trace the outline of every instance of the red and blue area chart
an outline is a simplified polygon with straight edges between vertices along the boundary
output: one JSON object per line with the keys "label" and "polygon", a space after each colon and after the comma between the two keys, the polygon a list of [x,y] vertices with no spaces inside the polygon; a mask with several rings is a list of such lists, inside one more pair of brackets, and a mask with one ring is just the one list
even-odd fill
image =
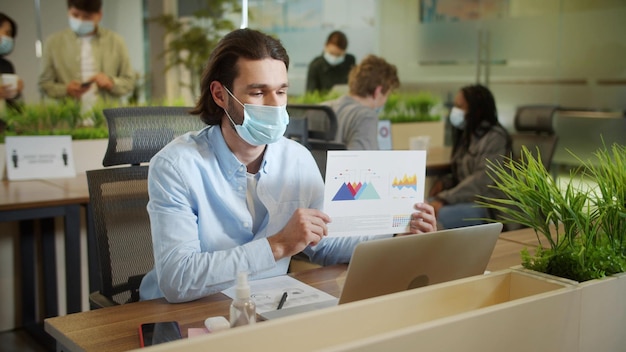
{"label": "red and blue area chart", "polygon": [[352,170],[345,170],[333,178],[336,180],[344,180],[339,185],[338,189],[334,195],[331,201],[347,201],[376,200],[394,198],[415,198],[417,195],[417,175],[413,174],[409,175],[405,174],[399,175],[382,175],[369,169],[356,172]]}

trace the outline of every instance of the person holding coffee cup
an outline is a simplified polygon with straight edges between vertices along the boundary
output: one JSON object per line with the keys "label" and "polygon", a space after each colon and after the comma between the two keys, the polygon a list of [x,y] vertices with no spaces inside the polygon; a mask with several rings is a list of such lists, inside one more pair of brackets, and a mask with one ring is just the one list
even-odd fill
{"label": "person holding coffee cup", "polygon": [[10,108],[18,108],[18,100],[23,89],[23,82],[15,73],[14,65],[5,57],[12,52],[14,45],[14,39],[17,33],[17,26],[14,20],[5,14],[0,12],[0,95],[1,105],[5,105]]}

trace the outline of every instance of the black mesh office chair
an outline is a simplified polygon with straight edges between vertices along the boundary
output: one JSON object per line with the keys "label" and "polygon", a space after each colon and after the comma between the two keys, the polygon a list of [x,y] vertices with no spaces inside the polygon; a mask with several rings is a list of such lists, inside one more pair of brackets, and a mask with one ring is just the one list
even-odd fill
{"label": "black mesh office chair", "polygon": [[329,150],[345,150],[346,146],[342,143],[334,142],[338,124],[336,115],[330,106],[320,105],[298,104],[288,104],[287,108],[291,121],[295,119],[306,119],[308,127],[308,146],[318,166],[323,177],[325,176],[327,152]]}
{"label": "black mesh office chair", "polygon": [[309,133],[308,128],[308,122],[307,118],[294,117],[290,116],[289,123],[283,136],[296,141],[308,148],[310,148],[308,141],[308,137]]}
{"label": "black mesh office chair", "polygon": [[522,146],[526,146],[536,159],[539,155],[546,170],[550,170],[552,161],[558,140],[558,136],[554,132],[552,119],[558,107],[557,106],[536,105],[532,106],[521,106],[517,108],[514,124],[516,132],[511,134],[513,157],[514,160],[519,160]]}
{"label": "black mesh office chair", "polygon": [[87,171],[90,201],[89,229],[95,243],[100,276],[100,290],[90,294],[90,303],[93,308],[103,307],[137,301],[139,297],[139,286],[144,275],[153,268],[154,262],[149,218],[146,208],[148,201],[147,183],[148,165],[139,165],[146,162],[166,144],[174,138],[191,130],[199,130],[205,126],[197,116],[187,115],[189,108],[169,107],[126,107],[128,108],[104,109],[109,128],[109,142],[107,151],[103,161],[103,166],[128,165],[124,167],[115,167]]}
{"label": "black mesh office chair", "polygon": [[197,116],[188,114],[190,107],[123,107],[103,110],[109,128],[109,142],[102,166],[108,166],[129,164],[136,165],[149,161],[151,157],[174,138],[189,131],[202,129],[205,125]]}

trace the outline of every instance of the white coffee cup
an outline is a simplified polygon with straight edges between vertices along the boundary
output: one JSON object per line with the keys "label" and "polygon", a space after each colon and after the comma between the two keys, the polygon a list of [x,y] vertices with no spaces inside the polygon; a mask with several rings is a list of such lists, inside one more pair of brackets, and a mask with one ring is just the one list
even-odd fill
{"label": "white coffee cup", "polygon": [[12,90],[16,90],[18,85],[18,75],[14,74],[2,74],[1,77],[1,81],[3,86],[7,87]]}
{"label": "white coffee cup", "polygon": [[430,138],[430,136],[426,135],[420,135],[422,136],[418,136],[410,137],[409,142],[409,146],[410,150],[428,150],[429,146]]}

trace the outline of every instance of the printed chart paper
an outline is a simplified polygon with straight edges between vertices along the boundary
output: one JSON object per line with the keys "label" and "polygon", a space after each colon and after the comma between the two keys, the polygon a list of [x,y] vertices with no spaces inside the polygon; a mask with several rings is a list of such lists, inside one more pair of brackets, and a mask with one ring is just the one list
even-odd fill
{"label": "printed chart paper", "polygon": [[[287,275],[249,281],[252,299],[256,305],[256,313],[261,314],[270,311],[276,310],[283,293],[289,293],[285,302],[282,309],[286,309],[328,301],[336,301],[336,298],[321,290],[317,289]],[[236,296],[235,286],[221,292],[234,299]]]}
{"label": "printed chart paper", "polygon": [[332,222],[328,224],[329,236],[347,236],[403,233],[407,232],[411,214],[416,211],[413,204],[424,201],[424,196],[426,161],[426,150],[400,150],[386,151],[378,150],[376,151],[328,151],[325,181],[324,210],[331,218]]}

